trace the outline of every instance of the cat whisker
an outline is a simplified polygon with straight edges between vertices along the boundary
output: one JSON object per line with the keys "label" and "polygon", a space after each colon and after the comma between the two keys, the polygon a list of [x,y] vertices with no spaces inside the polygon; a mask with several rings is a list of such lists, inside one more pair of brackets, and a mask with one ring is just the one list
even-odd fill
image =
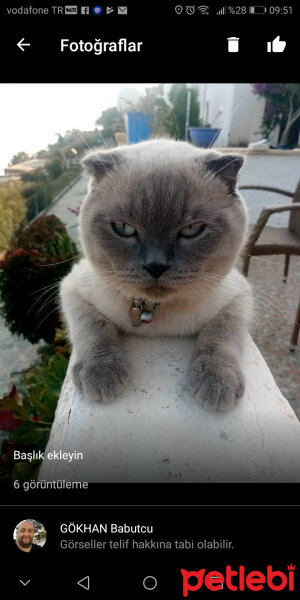
{"label": "cat whisker", "polygon": [[111,288],[117,284],[120,286],[121,285],[119,284],[124,285],[124,282],[120,281],[120,279],[115,279],[115,280],[108,283],[108,285],[107,285],[102,288],[103,290],[107,290],[107,289]]}
{"label": "cat whisker", "polygon": [[[281,303],[275,298],[270,294],[269,294],[260,288],[257,287],[252,284],[251,283],[251,287],[267,297],[267,299],[273,303],[275,309],[279,311],[280,312],[284,312],[285,308],[282,303]],[[213,281],[218,276],[215,274],[210,274],[210,280]],[[281,307],[279,308],[275,306],[275,302]],[[231,282],[227,281],[226,284],[230,284]],[[234,282],[231,283],[234,289]],[[254,297],[257,298],[257,296]]]}
{"label": "cat whisker", "polygon": [[55,289],[54,292],[51,293],[49,298],[46,299],[44,303],[43,303],[41,307],[37,312],[37,315],[38,317],[43,308],[47,306],[50,302],[53,302],[53,300],[57,294],[57,292]]}
{"label": "cat whisker", "polygon": [[75,129],[75,133],[79,136],[84,143],[91,152],[95,152],[99,149],[97,148],[92,148],[88,143],[86,140],[81,134],[79,130]]}
{"label": "cat whisker", "polygon": [[[244,301],[243,297],[235,296],[232,295],[232,294],[222,290],[222,293],[223,297],[229,301],[233,301],[236,303],[243,305]],[[217,288],[213,283],[205,281],[206,282],[202,282],[208,290],[214,293],[217,291]],[[202,288],[196,287],[197,288],[193,287],[194,291],[199,292],[203,291]]]}
{"label": "cat whisker", "polygon": [[[275,300],[275,298],[270,294],[266,292],[260,288],[251,284],[251,286],[252,288],[257,290],[263,294],[267,295],[269,297],[273,300]],[[219,277],[217,274],[210,273],[204,274],[212,279],[215,279]],[[228,280],[223,283],[228,284],[232,284],[234,287],[235,283],[232,281]],[[283,306],[282,303],[281,306]],[[276,301],[279,303],[277,300]]]}
{"label": "cat whisker", "polygon": [[47,288],[35,301],[28,310],[27,313],[28,315],[30,312],[36,304],[40,301],[43,296],[49,292],[50,292],[51,289],[56,288],[59,284],[57,283],[55,284],[50,285],[52,286],[47,286]]}
{"label": "cat whisker", "polygon": [[60,281],[58,281],[58,282],[50,284],[39,289],[35,291],[30,293],[29,295],[28,293],[28,296],[33,295],[39,292],[40,291],[51,288],[52,287],[55,285],[59,285]]}
{"label": "cat whisker", "polygon": [[107,149],[107,145],[103,136],[101,133],[101,131],[98,131],[100,137],[103,144],[106,149]]}
{"label": "cat whisker", "polygon": [[[93,148],[89,145],[85,139],[81,134],[79,130],[75,130],[75,131],[79,137],[80,137],[91,152],[95,152],[99,151],[99,149]],[[98,160],[99,164],[100,164],[102,169],[103,169],[108,173],[110,172],[110,168],[107,168],[104,162],[99,159]],[[119,165],[115,159],[113,153],[111,155],[115,170],[120,170],[120,166]],[[104,146],[106,150],[107,148],[104,139],[100,131],[99,133],[101,137]]]}
{"label": "cat whisker", "polygon": [[38,264],[37,266],[41,267],[56,266],[75,259],[76,258],[82,256],[79,254],[72,257],[63,261],[59,261],[54,263],[44,264]]}
{"label": "cat whisker", "polygon": [[37,326],[34,331],[35,332],[36,332],[46,319],[52,314],[59,309],[58,308],[56,305],[55,308],[47,314],[44,318]]}

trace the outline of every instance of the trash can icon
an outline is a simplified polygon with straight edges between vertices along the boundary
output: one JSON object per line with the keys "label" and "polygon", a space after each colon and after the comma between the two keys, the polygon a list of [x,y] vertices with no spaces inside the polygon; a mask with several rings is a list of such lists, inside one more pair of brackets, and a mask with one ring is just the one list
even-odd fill
{"label": "trash can icon", "polygon": [[239,50],[239,38],[235,37],[229,37],[231,38],[227,38],[228,44],[228,52],[238,52]]}

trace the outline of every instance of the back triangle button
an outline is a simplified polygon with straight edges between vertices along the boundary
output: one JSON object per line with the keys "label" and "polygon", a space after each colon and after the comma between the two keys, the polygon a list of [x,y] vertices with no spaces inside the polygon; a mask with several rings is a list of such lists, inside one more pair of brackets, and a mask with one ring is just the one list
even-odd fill
{"label": "back triangle button", "polygon": [[78,581],[77,582],[78,585],[87,590],[91,589],[90,588],[90,578],[91,577],[87,576]]}

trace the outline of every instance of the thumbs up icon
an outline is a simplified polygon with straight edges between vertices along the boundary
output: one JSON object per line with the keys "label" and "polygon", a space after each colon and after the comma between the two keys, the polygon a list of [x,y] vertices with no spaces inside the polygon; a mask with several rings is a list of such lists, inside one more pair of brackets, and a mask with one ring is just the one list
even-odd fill
{"label": "thumbs up icon", "polygon": [[267,42],[267,51],[270,52],[282,52],[284,51],[286,46],[286,42],[284,41],[280,41],[280,37],[279,35],[271,42]]}

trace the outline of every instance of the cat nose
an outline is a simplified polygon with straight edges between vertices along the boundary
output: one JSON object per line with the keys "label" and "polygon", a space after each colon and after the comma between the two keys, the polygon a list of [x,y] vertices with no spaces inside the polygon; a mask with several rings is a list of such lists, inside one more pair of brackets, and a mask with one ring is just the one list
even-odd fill
{"label": "cat nose", "polygon": [[144,268],[156,279],[158,279],[169,267],[169,265],[152,262],[147,265],[143,265]]}

